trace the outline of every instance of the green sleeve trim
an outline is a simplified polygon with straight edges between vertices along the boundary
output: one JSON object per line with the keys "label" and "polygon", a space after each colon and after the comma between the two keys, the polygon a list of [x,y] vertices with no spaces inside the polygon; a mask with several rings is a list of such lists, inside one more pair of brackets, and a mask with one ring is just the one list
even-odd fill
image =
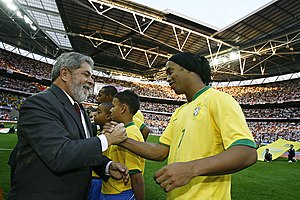
{"label": "green sleeve trim", "polygon": [[240,146],[238,145],[244,146],[248,146],[254,148],[256,148],[256,145],[254,141],[247,139],[241,139],[239,140],[238,140],[231,144],[229,147],[230,148],[234,146]]}
{"label": "green sleeve trim", "polygon": [[130,122],[124,126],[126,128],[130,126],[135,125],[134,122]]}
{"label": "green sleeve trim", "polygon": [[160,142],[158,142],[158,144],[168,147],[169,147],[171,146]]}
{"label": "green sleeve trim", "polygon": [[129,170],[129,175],[138,174],[136,173],[141,173],[141,171],[137,169],[133,169],[135,170]]}
{"label": "green sleeve trim", "polygon": [[140,129],[140,132],[146,125],[147,124],[142,124],[139,129]]}

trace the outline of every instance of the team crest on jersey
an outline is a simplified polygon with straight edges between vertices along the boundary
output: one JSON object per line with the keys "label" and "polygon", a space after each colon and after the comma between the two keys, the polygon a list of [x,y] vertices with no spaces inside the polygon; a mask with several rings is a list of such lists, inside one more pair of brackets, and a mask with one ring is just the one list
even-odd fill
{"label": "team crest on jersey", "polygon": [[197,106],[194,111],[193,115],[196,116],[198,115],[201,108],[200,106]]}

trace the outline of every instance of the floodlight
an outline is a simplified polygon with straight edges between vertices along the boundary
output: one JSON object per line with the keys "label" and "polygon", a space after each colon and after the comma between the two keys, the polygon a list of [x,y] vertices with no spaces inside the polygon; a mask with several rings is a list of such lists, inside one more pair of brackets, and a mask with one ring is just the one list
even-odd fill
{"label": "floodlight", "polygon": [[239,58],[239,53],[237,52],[230,52],[229,56],[230,60],[235,60]]}
{"label": "floodlight", "polygon": [[9,0],[10,1],[5,1],[6,5],[10,10],[15,11],[17,10],[17,6],[15,5],[13,1]]}

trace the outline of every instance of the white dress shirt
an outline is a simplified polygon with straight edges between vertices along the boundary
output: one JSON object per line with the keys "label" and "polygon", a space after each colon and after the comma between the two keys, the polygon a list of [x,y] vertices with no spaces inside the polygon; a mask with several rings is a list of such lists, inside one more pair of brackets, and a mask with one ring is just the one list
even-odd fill
{"label": "white dress shirt", "polygon": [[[106,136],[103,134],[100,135],[96,137],[100,138],[99,139],[101,143],[102,151],[103,153],[108,147],[108,142]],[[90,134],[87,127],[87,122],[86,124],[85,118],[83,114],[83,112],[80,108],[81,119],[84,129],[86,137],[86,138],[90,138]],[[65,94],[66,94],[72,105],[74,105],[76,102],[63,90]]]}

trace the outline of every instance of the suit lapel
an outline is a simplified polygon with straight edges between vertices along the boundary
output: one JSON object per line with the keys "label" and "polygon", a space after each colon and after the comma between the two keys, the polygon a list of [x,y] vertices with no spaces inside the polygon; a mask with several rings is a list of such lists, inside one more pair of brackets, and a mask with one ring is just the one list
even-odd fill
{"label": "suit lapel", "polygon": [[86,137],[82,122],[81,121],[77,114],[75,109],[66,95],[59,87],[53,84],[52,84],[49,89],[51,90],[64,106],[65,111],[70,114],[76,123],[80,133],[80,138],[86,138]]}
{"label": "suit lapel", "polygon": [[77,125],[80,130],[80,138],[86,138],[85,132],[83,126],[83,125],[74,107],[71,103],[71,101],[69,104],[65,104],[65,108],[66,112],[68,112],[72,117],[75,121]]}

